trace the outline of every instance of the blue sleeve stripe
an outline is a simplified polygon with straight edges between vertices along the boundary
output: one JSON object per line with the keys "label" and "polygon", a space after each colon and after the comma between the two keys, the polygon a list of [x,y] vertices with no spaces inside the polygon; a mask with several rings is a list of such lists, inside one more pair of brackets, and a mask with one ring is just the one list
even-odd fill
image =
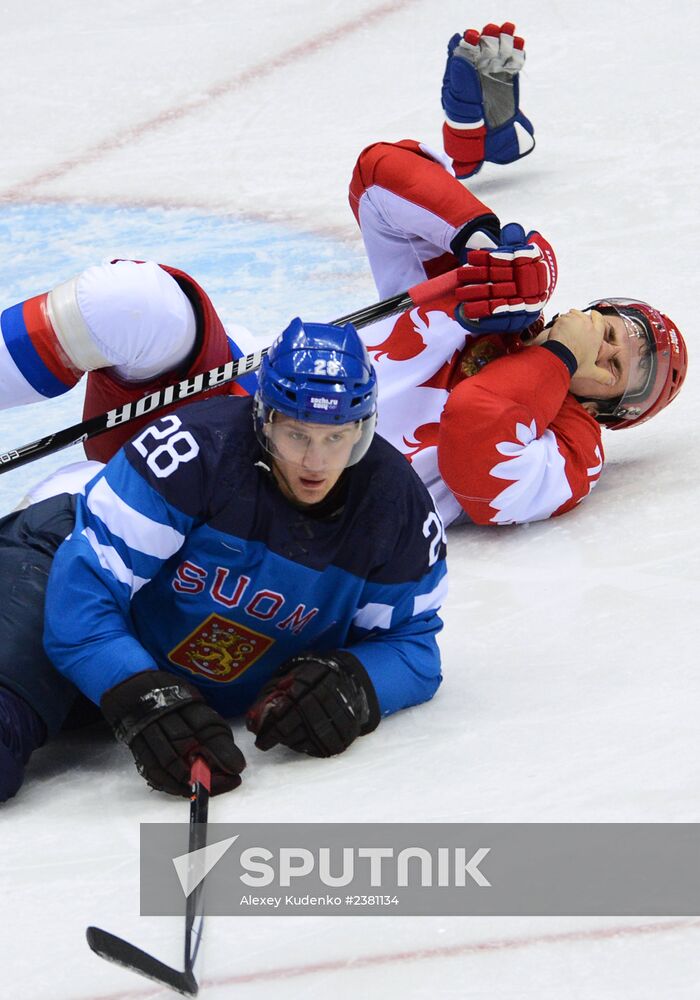
{"label": "blue sleeve stripe", "polygon": [[24,318],[23,307],[24,303],[19,303],[1,312],[0,323],[3,338],[9,353],[17,368],[33,389],[42,395],[51,398],[65,393],[71,388],[60,381],[47,367],[32,343]]}

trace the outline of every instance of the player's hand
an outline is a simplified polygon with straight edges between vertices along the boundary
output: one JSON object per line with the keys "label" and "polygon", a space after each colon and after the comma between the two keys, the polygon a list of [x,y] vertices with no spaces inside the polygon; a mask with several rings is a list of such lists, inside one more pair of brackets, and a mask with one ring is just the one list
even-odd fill
{"label": "player's hand", "polygon": [[358,737],[376,728],[379,718],[377,698],[370,680],[357,658],[345,650],[321,654],[303,654],[288,660],[262,689],[258,698],[248,711],[246,719],[248,729],[256,734],[256,747],[265,751],[280,743],[296,751],[318,757],[327,757],[341,753]]}
{"label": "player's hand", "polygon": [[480,34],[475,28],[453,36],[448,44],[448,57],[442,85],[442,103],[446,119],[443,132],[445,150],[452,159],[457,178],[466,178],[477,172],[484,160],[500,164],[508,163],[527,155],[535,146],[533,125],[519,110],[519,73],[525,62],[525,44],[523,38],[515,35],[515,25],[507,21],[504,25],[487,24]]}
{"label": "player's hand", "polygon": [[501,230],[502,244],[493,250],[483,249],[467,250],[466,265],[458,270],[459,283],[454,293],[461,303],[457,312],[458,321],[473,333],[520,333],[537,321],[544,306],[553,293],[557,279],[557,264],[553,248],[542,235],[533,231],[527,234],[519,224],[510,223]]}
{"label": "player's hand", "polygon": [[131,677],[105,692],[100,704],[103,714],[112,727],[117,738],[128,745],[135,759],[137,769],[152,788],[175,795],[190,796],[190,766],[196,756],[204,757],[211,770],[213,796],[237,787],[241,782],[240,774],[245,767],[245,759],[234,742],[230,726],[214,709],[205,704],[201,693],[191,685],[164,671],[147,670]]}
{"label": "player's hand", "polygon": [[563,343],[573,354],[577,362],[576,378],[589,378],[602,385],[612,385],[616,378],[610,371],[599,367],[596,363],[604,337],[605,323],[602,316],[595,312],[584,312],[572,308],[567,313],[559,315],[553,323],[547,341]]}

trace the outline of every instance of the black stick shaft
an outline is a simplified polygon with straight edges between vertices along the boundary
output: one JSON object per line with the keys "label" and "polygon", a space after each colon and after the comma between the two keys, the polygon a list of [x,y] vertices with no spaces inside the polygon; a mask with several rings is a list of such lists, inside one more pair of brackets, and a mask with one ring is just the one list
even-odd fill
{"label": "black stick shaft", "polygon": [[[207,834],[208,807],[211,782],[210,769],[202,757],[196,759],[192,767],[191,780],[191,796],[189,838],[189,854],[206,846]],[[194,891],[188,896],[186,906],[184,963],[186,972],[193,970],[202,937],[203,923],[203,915],[198,913],[204,883],[200,883]],[[195,923],[199,914],[200,920],[195,932]]]}

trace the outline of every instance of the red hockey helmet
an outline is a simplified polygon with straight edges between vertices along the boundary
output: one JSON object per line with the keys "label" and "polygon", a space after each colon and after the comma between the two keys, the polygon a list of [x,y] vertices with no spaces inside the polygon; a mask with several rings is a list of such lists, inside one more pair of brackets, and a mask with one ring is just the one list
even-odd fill
{"label": "red hockey helmet", "polygon": [[644,341],[646,346],[638,378],[632,380],[621,397],[610,401],[598,401],[597,421],[613,429],[630,428],[651,418],[669,404],[679,392],[686,376],[688,360],[684,339],[672,320],[647,303],[637,300],[614,297],[598,300],[587,307],[608,315],[613,314],[622,318],[630,336]]}

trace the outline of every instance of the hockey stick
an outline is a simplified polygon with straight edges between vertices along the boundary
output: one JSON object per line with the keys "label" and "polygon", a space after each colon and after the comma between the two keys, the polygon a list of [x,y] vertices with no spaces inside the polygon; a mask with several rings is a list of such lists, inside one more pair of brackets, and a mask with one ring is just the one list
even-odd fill
{"label": "hockey stick", "polygon": [[[197,996],[198,985],[194,975],[194,966],[201,941],[204,917],[200,913],[196,931],[195,926],[203,885],[203,881],[187,896],[185,926],[184,971],[180,971],[169,966],[137,947],[111,933],[93,926],[87,928],[86,935],[89,947],[102,958],[129,969],[145,977],[160,983],[185,996]],[[206,829],[211,778],[210,769],[201,756],[194,761],[191,771],[191,797],[188,854],[198,850],[206,845]]]}
{"label": "hockey stick", "polygon": [[[156,391],[138,400],[93,417],[4,453],[0,453],[0,474],[88,439],[147,415],[153,414],[174,403],[187,400],[258,370],[268,349],[264,349]],[[331,324],[340,326],[351,322],[359,329],[379,320],[431,301],[454,290],[459,282],[456,269],[445,274],[425,281],[403,292],[335,320]]]}

